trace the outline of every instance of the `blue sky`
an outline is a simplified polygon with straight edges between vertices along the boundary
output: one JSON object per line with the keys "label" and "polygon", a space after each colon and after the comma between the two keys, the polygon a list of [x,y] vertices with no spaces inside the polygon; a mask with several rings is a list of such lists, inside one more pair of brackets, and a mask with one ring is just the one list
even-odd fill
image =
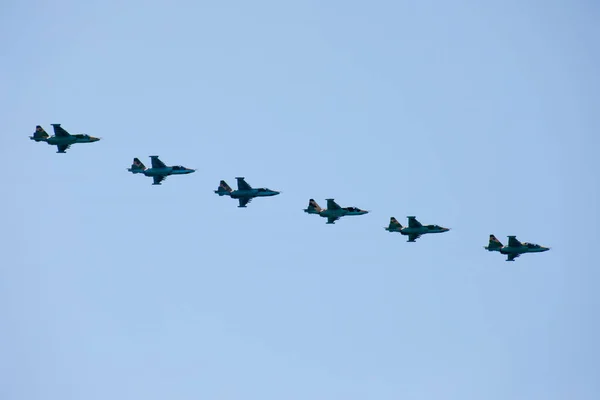
{"label": "blue sky", "polygon": [[[321,2],[63,1],[9,1],[0,6],[3,63],[0,77],[4,164],[0,270],[0,398],[8,400],[129,399],[597,399],[600,394],[598,295],[598,184],[599,6],[593,1],[425,1]],[[50,123],[60,123],[69,131],[103,137],[99,143],[73,146],[65,155],[27,138],[38,123],[50,131]],[[234,185],[236,176],[245,176],[250,184],[284,191],[280,196],[254,200],[246,210],[212,193],[221,178]],[[195,174],[168,178],[161,187],[151,186],[151,179],[126,173],[134,156],[148,165],[151,153],[167,162],[199,169]],[[483,249],[491,232],[505,242],[507,235],[553,247],[549,253],[522,256],[513,264]],[[407,215],[453,228],[448,234],[424,236],[415,243],[383,230],[392,215],[404,223]],[[333,225],[301,211],[313,197],[322,205],[332,196],[342,205],[370,209],[367,216],[345,218]]]}

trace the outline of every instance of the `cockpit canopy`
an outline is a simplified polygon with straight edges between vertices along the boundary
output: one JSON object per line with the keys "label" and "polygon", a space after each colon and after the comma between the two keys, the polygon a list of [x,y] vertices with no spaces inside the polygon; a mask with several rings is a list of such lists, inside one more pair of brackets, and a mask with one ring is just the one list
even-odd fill
{"label": "cockpit canopy", "polygon": [[183,170],[187,169],[185,167],[178,165],[180,166],[174,166],[173,165],[172,170]]}
{"label": "cockpit canopy", "polygon": [[522,244],[528,248],[540,248],[541,246],[537,244],[531,243],[526,243],[528,242]]}
{"label": "cockpit canopy", "polygon": [[259,192],[266,192],[271,191],[267,188],[257,188],[256,190]]}
{"label": "cockpit canopy", "polygon": [[361,211],[359,208],[355,207],[346,207],[348,208],[344,208],[348,211],[352,212],[356,212]]}

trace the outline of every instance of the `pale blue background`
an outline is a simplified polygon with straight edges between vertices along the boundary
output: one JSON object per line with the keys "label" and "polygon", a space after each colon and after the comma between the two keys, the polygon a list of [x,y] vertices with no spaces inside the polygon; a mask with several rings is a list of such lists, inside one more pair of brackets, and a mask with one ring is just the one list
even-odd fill
{"label": "pale blue background", "polygon": [[[598,259],[599,227],[598,139],[600,6],[594,1],[221,1],[12,1],[0,5],[2,158],[0,285],[0,400],[159,399],[600,399]],[[28,139],[37,123],[51,132],[51,123],[61,123],[68,131],[104,137],[99,143],[73,146],[66,155]],[[240,174],[251,184],[284,191],[279,197],[254,200],[246,210],[212,193],[221,178],[233,185]],[[151,186],[151,179],[125,171],[136,155],[148,166],[151,153],[167,162],[199,169],[194,175],[168,178],[162,186]],[[491,232],[505,243],[507,235],[553,247],[549,253],[523,256],[513,263],[483,249]],[[392,215],[404,223],[407,215],[453,228],[449,233],[422,237],[416,244],[383,230]],[[331,227],[323,219],[301,212],[312,196],[324,207],[326,197],[335,197],[339,204],[373,210],[368,216],[344,218]]]}

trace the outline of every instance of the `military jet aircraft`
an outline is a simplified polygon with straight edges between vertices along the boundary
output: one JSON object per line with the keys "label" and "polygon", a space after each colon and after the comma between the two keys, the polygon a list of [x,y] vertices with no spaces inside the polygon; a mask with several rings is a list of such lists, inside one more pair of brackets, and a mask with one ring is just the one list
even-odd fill
{"label": "military jet aircraft", "polygon": [[363,215],[368,213],[368,211],[360,209],[356,207],[346,207],[342,208],[332,199],[327,199],[327,208],[323,209],[318,205],[314,199],[310,199],[308,207],[304,211],[310,214],[317,214],[322,217],[327,218],[327,224],[333,224],[339,219],[344,216],[357,215]]}
{"label": "military jet aircraft", "polygon": [[450,230],[449,228],[445,228],[437,225],[423,225],[417,220],[415,216],[408,216],[408,227],[404,227],[393,217],[390,218],[390,223],[388,227],[385,227],[386,230],[390,232],[398,232],[402,234],[408,236],[408,242],[415,242],[421,235],[431,233],[441,233],[446,232]]}
{"label": "military jet aircraft", "polygon": [[516,236],[508,236],[508,246],[503,246],[502,244],[492,233],[489,238],[489,242],[488,246],[484,246],[485,249],[489,251],[497,251],[507,256],[506,261],[513,261],[522,254],[527,253],[547,252],[550,248],[527,242],[522,243],[516,239]]}
{"label": "military jet aircraft", "polygon": [[47,132],[38,124],[33,135],[29,138],[37,142],[45,142],[50,145],[56,145],[58,149],[57,153],[66,153],[66,151],[72,144],[81,143],[92,143],[100,140],[100,138],[93,137],[86,134],[70,134],[58,124],[52,124],[55,135],[50,137]]}
{"label": "military jet aircraft", "polygon": [[146,168],[144,164],[137,158],[134,158],[132,166],[127,170],[134,174],[141,173],[149,177],[153,177],[153,185],[160,185],[163,180],[169,175],[188,174],[195,172],[195,169],[191,169],[181,166],[167,166],[156,156],[150,156],[151,160],[151,168]]}
{"label": "military jet aircraft", "polygon": [[234,199],[238,199],[239,203],[238,207],[243,208],[255,197],[261,197],[274,196],[280,194],[280,192],[265,188],[253,188],[246,182],[244,177],[236,177],[238,189],[234,191],[224,180],[221,180],[218,189],[213,191],[220,196],[227,195]]}

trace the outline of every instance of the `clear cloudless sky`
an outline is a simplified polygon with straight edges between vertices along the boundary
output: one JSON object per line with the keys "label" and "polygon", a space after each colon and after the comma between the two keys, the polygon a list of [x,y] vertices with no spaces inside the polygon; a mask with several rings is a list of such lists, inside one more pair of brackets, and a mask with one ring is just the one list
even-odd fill
{"label": "clear cloudless sky", "polygon": [[[323,1],[177,1],[5,1],[0,6],[0,97],[2,178],[0,251],[0,400],[258,399],[332,399],[583,400],[600,398],[598,211],[599,192],[598,140],[600,6],[593,0]],[[51,123],[60,123],[70,132],[103,137],[99,143],[74,145],[66,154],[56,154],[56,148],[28,140],[38,123],[51,133]],[[151,179],[126,172],[135,156],[149,166],[149,154],[171,163],[198,169],[193,175],[170,177],[160,186],[151,186]],[[280,196],[255,200],[244,210],[233,200],[213,194],[221,178],[235,187],[235,176],[244,176],[251,185],[283,191]],[[548,253],[522,256],[513,263],[483,249],[491,232],[506,244],[506,235],[552,247]],[[424,236],[414,243],[382,229],[393,215],[404,224],[408,215],[453,229],[448,233]],[[312,197],[323,207],[331,196],[341,205],[371,209],[369,215],[343,218],[333,225],[301,211]]]}

